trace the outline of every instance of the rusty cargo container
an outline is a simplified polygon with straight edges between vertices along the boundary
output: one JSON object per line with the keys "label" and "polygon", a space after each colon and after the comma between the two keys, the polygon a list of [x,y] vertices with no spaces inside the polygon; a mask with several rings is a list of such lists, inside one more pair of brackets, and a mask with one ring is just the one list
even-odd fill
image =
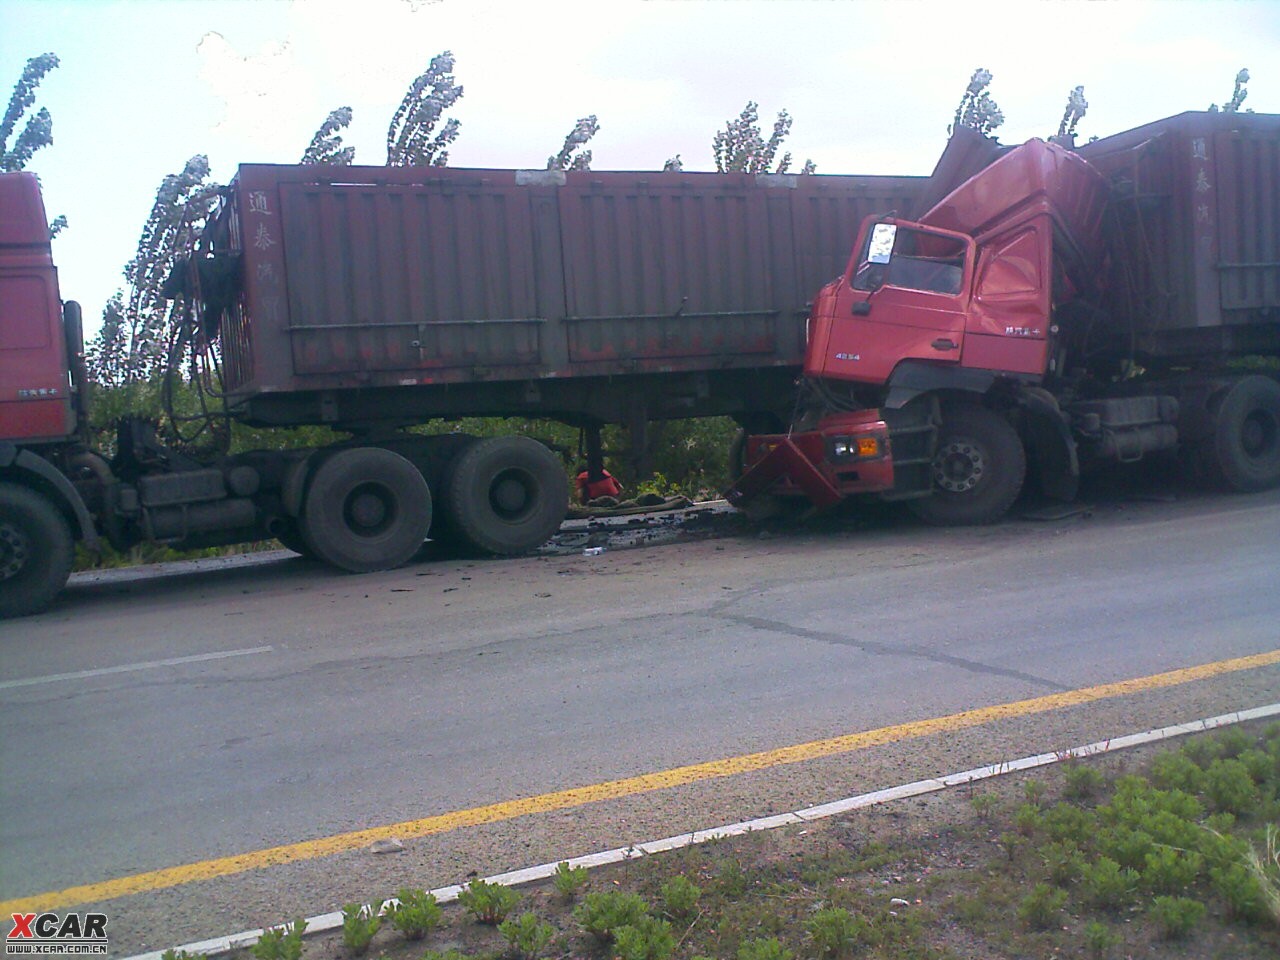
{"label": "rusty cargo container", "polygon": [[1280,334],[1280,115],[1190,112],[1168,118],[1079,147],[1079,153],[1111,180],[1114,240],[1121,250],[1113,259],[1106,311],[1117,321],[1116,327],[1147,358],[1175,361],[1253,352],[1275,352]]}
{"label": "rusty cargo container", "polygon": [[221,346],[227,388],[237,413],[252,423],[359,423],[473,415],[531,415],[584,424],[726,414],[757,423],[787,415],[804,349],[808,299],[824,282],[841,271],[860,221],[866,214],[909,209],[925,178],[674,173],[242,165],[207,239],[214,257],[202,261],[203,324]]}

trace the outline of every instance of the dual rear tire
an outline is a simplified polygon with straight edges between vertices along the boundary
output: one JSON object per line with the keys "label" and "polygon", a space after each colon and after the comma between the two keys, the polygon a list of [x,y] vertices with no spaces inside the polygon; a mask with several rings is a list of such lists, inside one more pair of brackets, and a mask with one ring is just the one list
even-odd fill
{"label": "dual rear tire", "polygon": [[379,447],[352,447],[325,455],[311,474],[297,528],[284,531],[280,541],[291,549],[351,572],[368,572],[398,567],[413,557],[428,538],[446,541],[465,552],[505,556],[525,553],[548,540],[560,526],[568,509],[568,481],[558,459],[545,445],[526,437],[506,436],[461,445],[442,470],[435,505],[421,468],[399,453]]}
{"label": "dual rear tire", "polygon": [[567,477],[557,457],[543,444],[524,436],[506,436],[475,441],[461,450],[448,465],[441,495],[442,516],[433,537],[438,536],[463,552],[507,556],[524,553],[544,543],[558,530],[568,510],[569,492]]}

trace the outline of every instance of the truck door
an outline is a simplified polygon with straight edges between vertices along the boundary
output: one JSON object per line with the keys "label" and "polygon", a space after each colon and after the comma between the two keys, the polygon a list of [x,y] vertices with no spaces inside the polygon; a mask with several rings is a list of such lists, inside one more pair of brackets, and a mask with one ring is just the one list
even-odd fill
{"label": "truck door", "polygon": [[983,242],[978,257],[975,282],[965,345],[964,366],[1037,376],[1044,374],[1049,344],[1051,282],[1052,226],[1047,216],[1041,216]]}
{"label": "truck door", "polygon": [[811,355],[805,369],[808,375],[881,383],[885,383],[898,363],[907,358],[957,364],[962,356],[974,254],[974,241],[965,235],[918,225],[886,220],[864,224],[861,242],[837,294],[829,337],[820,357]]}

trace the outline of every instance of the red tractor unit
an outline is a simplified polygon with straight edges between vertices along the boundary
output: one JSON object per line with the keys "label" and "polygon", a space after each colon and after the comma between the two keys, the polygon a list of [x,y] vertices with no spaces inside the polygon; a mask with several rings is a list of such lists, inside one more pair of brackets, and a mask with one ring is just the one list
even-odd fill
{"label": "red tractor unit", "polygon": [[1280,483],[1280,384],[1274,379],[1280,336],[1280,116],[1192,112],[1075,149],[1037,140],[1009,149],[961,136],[938,166],[943,175],[988,162],[913,221],[883,216],[866,218],[844,274],[821,289],[812,307],[797,415],[786,433],[746,436],[740,455],[742,474],[726,495],[736,505],[765,512],[789,497],[823,509],[853,496],[905,501],[923,519],[941,525],[990,523],[1002,517],[1018,497],[1031,464],[1046,495],[1073,499],[1083,464],[1179,452],[1199,475],[1219,485],[1250,492]]}

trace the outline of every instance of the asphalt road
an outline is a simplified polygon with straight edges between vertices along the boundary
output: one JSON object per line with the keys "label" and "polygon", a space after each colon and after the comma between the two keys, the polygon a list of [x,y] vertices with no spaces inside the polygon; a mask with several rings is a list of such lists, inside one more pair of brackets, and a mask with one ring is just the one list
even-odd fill
{"label": "asphalt road", "polygon": [[[386,574],[346,577],[283,554],[186,573],[183,566],[75,579],[60,605],[44,616],[0,624],[0,901],[404,821],[1280,648],[1280,492],[1246,497],[1191,497],[1172,502],[1110,501],[1086,517],[945,532],[907,524],[821,524],[761,539],[752,532],[637,549],[510,560],[425,562]],[[816,761],[420,839],[407,856],[374,858],[359,851],[116,899],[110,906],[127,949],[163,946],[328,909],[354,897],[384,895],[405,883],[430,886],[762,814],[987,762],[1280,700],[1280,667],[1267,668],[834,759]]]}

